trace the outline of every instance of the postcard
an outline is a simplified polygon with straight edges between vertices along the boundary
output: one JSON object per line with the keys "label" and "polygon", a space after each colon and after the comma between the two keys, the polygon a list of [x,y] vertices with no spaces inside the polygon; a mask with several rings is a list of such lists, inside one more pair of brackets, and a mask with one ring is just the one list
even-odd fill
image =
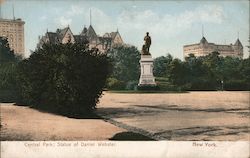
{"label": "postcard", "polygon": [[0,0],[0,96],[1,158],[8,158],[100,158],[192,158],[250,158],[250,152],[250,96],[250,62],[249,1],[225,0],[184,1],[164,0],[155,1],[151,0],[83,0]]}

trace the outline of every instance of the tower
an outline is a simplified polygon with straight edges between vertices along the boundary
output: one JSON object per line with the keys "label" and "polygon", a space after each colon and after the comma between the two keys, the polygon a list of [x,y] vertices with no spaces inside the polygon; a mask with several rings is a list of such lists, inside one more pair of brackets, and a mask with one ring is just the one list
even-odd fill
{"label": "tower", "polygon": [[90,9],[90,25],[92,25],[92,21],[91,12],[91,7]]}
{"label": "tower", "polygon": [[204,37],[204,27],[202,23],[202,37]]}

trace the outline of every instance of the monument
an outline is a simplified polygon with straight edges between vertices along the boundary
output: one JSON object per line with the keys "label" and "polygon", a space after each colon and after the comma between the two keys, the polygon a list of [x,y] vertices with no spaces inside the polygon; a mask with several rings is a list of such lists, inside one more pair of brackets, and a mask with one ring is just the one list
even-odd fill
{"label": "monument", "polygon": [[141,54],[140,66],[141,70],[140,78],[138,86],[140,87],[147,86],[152,86],[152,87],[156,86],[155,79],[155,77],[153,75],[153,59],[151,55],[149,50],[151,43],[151,37],[150,37],[148,32],[147,32],[145,37],[144,38],[145,43],[144,44],[142,47]]}

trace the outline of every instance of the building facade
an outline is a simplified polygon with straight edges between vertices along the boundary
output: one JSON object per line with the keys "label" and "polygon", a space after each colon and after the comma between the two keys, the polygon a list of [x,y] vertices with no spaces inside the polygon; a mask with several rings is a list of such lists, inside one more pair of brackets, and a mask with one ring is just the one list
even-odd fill
{"label": "building facade", "polygon": [[208,43],[208,42],[205,37],[202,37],[202,38],[199,43],[188,45],[184,45],[183,48],[184,58],[188,56],[189,54],[193,54],[197,57],[201,56],[205,56],[215,51],[219,52],[221,54],[219,55],[225,57],[227,56],[239,58],[243,58],[243,47],[239,39],[236,40],[235,44],[225,45],[220,45],[212,43]]}
{"label": "building facade", "polygon": [[25,22],[20,19],[0,19],[0,35],[1,37],[5,37],[9,40],[8,41],[10,47],[14,52],[16,54],[24,56],[25,51],[24,38],[24,26]]}
{"label": "building facade", "polygon": [[95,48],[99,48],[97,49],[104,53],[105,52],[109,49],[116,45],[123,44],[123,41],[121,36],[117,29],[117,31],[116,32],[106,33],[102,36],[98,36],[92,26],[91,24],[88,28],[84,27],[82,31],[79,35],[74,35],[71,30],[69,26],[63,29],[59,29],[58,28],[56,32],[49,32],[47,31],[44,36],[40,37],[39,36],[39,41],[37,47],[37,48],[41,48],[43,44],[48,43],[57,44],[61,43],[64,44],[69,42],[73,43],[77,42],[81,42],[88,41],[89,43],[89,47],[90,49]]}

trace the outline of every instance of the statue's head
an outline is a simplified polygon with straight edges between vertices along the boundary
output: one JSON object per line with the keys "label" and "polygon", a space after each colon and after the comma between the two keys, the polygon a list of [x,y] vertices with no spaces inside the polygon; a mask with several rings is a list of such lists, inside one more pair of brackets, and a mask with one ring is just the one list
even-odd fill
{"label": "statue's head", "polygon": [[146,32],[147,37],[149,34],[149,32]]}

